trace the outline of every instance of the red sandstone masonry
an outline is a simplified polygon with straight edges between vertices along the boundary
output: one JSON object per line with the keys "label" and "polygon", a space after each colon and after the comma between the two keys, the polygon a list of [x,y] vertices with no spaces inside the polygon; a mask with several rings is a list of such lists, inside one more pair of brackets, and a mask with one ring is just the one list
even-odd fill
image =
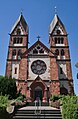
{"label": "red sandstone masonry", "polygon": [[19,75],[19,79],[24,80],[28,79],[27,78],[27,58],[22,58],[20,64]]}
{"label": "red sandstone masonry", "polygon": [[51,58],[50,61],[50,79],[53,80],[58,80],[58,66],[56,62],[56,59],[55,58]]}

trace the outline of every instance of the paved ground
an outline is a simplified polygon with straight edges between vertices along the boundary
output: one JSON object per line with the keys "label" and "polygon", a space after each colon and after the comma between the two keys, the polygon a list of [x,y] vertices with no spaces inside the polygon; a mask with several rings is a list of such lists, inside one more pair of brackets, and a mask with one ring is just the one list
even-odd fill
{"label": "paved ground", "polygon": [[39,107],[31,106],[27,106],[19,109],[20,110],[34,110],[38,109],[45,110],[53,110],[51,109],[55,110],[59,110],[58,109],[53,107],[47,106],[37,106]]}

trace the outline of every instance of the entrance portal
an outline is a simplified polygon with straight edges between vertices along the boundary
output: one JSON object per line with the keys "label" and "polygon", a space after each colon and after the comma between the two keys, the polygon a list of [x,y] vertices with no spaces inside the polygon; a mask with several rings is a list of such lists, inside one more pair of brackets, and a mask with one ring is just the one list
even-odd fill
{"label": "entrance portal", "polygon": [[42,100],[42,88],[38,86],[35,88],[34,95],[34,100],[38,99],[37,98],[41,100]]}

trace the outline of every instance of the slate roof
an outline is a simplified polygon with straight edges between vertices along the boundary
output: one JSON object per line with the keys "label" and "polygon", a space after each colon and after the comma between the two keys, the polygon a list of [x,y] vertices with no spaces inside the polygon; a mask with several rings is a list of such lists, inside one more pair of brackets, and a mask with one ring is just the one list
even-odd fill
{"label": "slate roof", "polygon": [[57,23],[60,22],[63,27],[66,33],[66,31],[64,25],[61,21],[57,14],[56,13],[49,27],[49,33],[50,35],[53,31]]}
{"label": "slate roof", "polygon": [[22,24],[24,29],[28,34],[28,26],[22,14],[20,14],[20,15],[15,23],[12,28],[10,32],[10,35],[12,33],[20,21]]}

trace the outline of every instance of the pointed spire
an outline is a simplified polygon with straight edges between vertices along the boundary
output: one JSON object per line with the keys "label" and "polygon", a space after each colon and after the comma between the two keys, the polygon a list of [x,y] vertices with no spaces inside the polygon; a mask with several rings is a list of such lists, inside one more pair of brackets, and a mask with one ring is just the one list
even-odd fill
{"label": "pointed spire", "polygon": [[11,34],[14,30],[17,25],[20,21],[22,22],[24,26],[23,26],[26,32],[26,29],[28,33],[28,26],[23,16],[22,10],[17,20],[13,26],[10,33]]}
{"label": "pointed spire", "polygon": [[57,7],[55,5],[54,9],[55,7],[55,13],[57,16]]}

